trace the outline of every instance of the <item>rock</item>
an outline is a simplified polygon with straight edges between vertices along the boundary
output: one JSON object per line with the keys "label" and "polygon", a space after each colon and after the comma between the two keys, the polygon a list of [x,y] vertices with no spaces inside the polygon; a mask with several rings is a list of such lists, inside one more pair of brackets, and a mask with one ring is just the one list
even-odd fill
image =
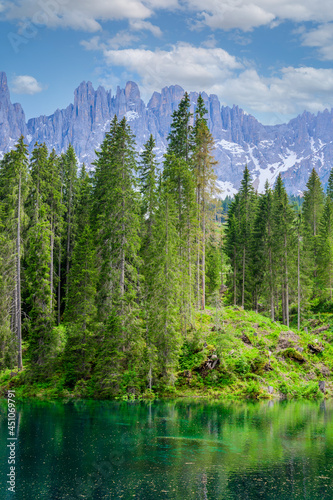
{"label": "rock", "polygon": [[257,334],[259,333],[255,332],[252,334],[256,337],[259,335]]}
{"label": "rock", "polygon": [[273,394],[274,390],[275,389],[271,386],[268,386],[268,390],[267,388],[269,394]]}
{"label": "rock", "polygon": [[252,345],[252,343],[248,336],[244,333],[243,333],[241,337],[241,340],[245,343],[249,345]]}
{"label": "rock", "polygon": [[302,355],[302,354],[295,349],[293,348],[288,348],[280,352],[280,354],[285,358],[289,358],[301,363],[305,363],[306,361],[306,360]]}
{"label": "rock", "polygon": [[324,348],[321,343],[318,343],[318,345],[314,344],[308,344],[308,347],[309,349],[312,354],[316,354],[320,353],[324,351]]}
{"label": "rock", "polygon": [[329,330],[330,326],[328,325],[329,326],[324,326],[317,329],[311,332],[313,334],[317,334],[327,330]]}
{"label": "rock", "polygon": [[304,350],[304,348],[300,347],[296,347],[296,350],[300,353],[302,353]]}
{"label": "rock", "polygon": [[277,349],[286,349],[294,346],[293,342],[294,343],[300,341],[300,337],[293,332],[291,331],[282,331],[279,336],[279,340],[278,342]]}
{"label": "rock", "polygon": [[320,369],[322,375],[326,377],[330,377],[331,373],[330,369],[328,367],[324,366],[323,365]]}
{"label": "rock", "polygon": [[[95,90],[90,82],[82,82],[74,92],[74,101],[64,109],[59,109],[49,116],[41,116],[33,118],[26,122],[24,113],[20,105],[11,103],[5,72],[0,74],[0,155],[12,148],[21,134],[25,135],[31,151],[36,141],[45,143],[50,150],[54,147],[56,153],[61,153],[72,143],[81,164],[84,161],[89,168],[96,157],[95,150],[99,148],[112,118],[116,113],[120,120],[125,116],[136,138],[138,152],[152,133],[156,143],[157,160],[162,160],[165,151],[173,113],[184,94],[184,89],[178,85],[165,86],[160,92],[154,92],[147,105],[141,100],[139,88],[135,82],[128,81],[124,89],[118,87],[114,93],[101,87]],[[309,171],[315,167],[319,173],[322,182],[326,184],[330,171],[333,166],[333,109],[313,114],[306,112],[285,124],[270,126],[265,126],[237,106],[221,106],[217,95],[202,93],[207,111],[208,125],[215,141],[216,173],[225,193],[231,195],[240,186],[244,165],[247,164],[251,174],[255,171],[255,188],[262,192],[265,179],[272,180],[281,166],[290,163],[290,167],[284,170],[282,174],[286,189],[289,194],[297,194],[305,188]],[[190,112],[194,114],[198,92],[190,92]],[[296,160],[289,162],[291,157]]]}
{"label": "rock", "polygon": [[324,393],[325,393],[325,381],[318,381],[318,385],[321,392]]}

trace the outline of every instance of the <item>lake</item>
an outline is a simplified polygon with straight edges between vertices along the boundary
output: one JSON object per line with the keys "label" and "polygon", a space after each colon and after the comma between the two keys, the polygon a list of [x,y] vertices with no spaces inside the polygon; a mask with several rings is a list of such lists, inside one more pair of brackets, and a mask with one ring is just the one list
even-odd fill
{"label": "lake", "polygon": [[6,482],[9,471],[8,456],[7,401],[1,401],[1,442],[0,453],[2,466],[1,499],[29,500],[125,499],[155,500],[160,499],[209,499],[214,500],[241,499],[308,500],[333,499],[333,402],[280,402],[266,401],[258,403],[215,403],[198,400],[177,401],[127,402],[73,401],[66,403],[33,401],[16,403],[16,426],[15,457],[16,463],[15,494],[7,490]]}

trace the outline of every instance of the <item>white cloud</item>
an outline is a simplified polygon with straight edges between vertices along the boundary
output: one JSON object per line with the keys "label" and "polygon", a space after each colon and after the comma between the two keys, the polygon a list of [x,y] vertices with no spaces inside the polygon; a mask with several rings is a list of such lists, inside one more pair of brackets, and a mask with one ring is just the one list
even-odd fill
{"label": "white cloud", "polygon": [[16,94],[24,94],[33,95],[42,91],[43,87],[34,77],[26,75],[20,75],[15,77],[11,88],[12,92]]}
{"label": "white cloud", "polygon": [[302,35],[303,45],[306,46],[313,47],[318,49],[319,55],[323,60],[333,60],[333,23],[327,23],[319,26],[315,29],[308,32],[304,32]]}
{"label": "white cloud", "polygon": [[157,90],[166,85],[179,84],[187,88],[191,87],[192,90],[199,90],[203,88],[211,87],[215,81],[223,80],[231,75],[232,71],[243,66],[236,59],[221,48],[211,48],[209,49],[201,47],[197,48],[188,44],[178,43],[170,51],[160,50],[153,51],[142,49],[138,49],[110,50],[102,48],[106,62],[112,66],[120,66],[139,75],[146,92]]}
{"label": "white cloud", "polygon": [[188,44],[180,43],[172,47],[170,51],[137,49],[111,50],[104,46],[97,47],[94,41],[94,47],[102,51],[106,61],[111,68],[118,67],[124,68],[129,74],[138,76],[144,99],[147,100],[155,90],[159,91],[163,86],[179,84],[188,91],[204,91],[218,95],[222,103],[228,105],[237,104],[256,116],[265,114],[275,121],[280,123],[293,116],[306,110],[313,112],[322,111],[333,106],[333,69],[318,69],[311,67],[287,67],[282,69],[279,74],[268,77],[263,77],[252,67],[219,48],[194,47]]}
{"label": "white cloud", "polygon": [[147,21],[139,20],[131,20],[130,23],[130,28],[136,31],[144,31],[142,30],[150,31],[154,36],[159,37],[163,34],[162,33],[161,29],[157,26]]}
{"label": "white cloud", "polygon": [[[319,3],[311,0],[249,0],[196,0],[125,0],[55,0],[10,0],[0,2],[0,11],[5,19],[21,21],[26,20],[38,25],[45,25],[49,27],[66,27],[93,32],[100,30],[104,21],[127,19],[134,21],[145,21],[160,9],[165,9],[173,12],[179,9],[187,11],[192,15],[197,17],[198,26],[206,25],[213,29],[230,30],[236,28],[245,31],[249,31],[257,27],[265,25],[275,26],[280,22],[287,20],[299,23],[307,21],[322,23],[333,21],[333,4],[331,0],[323,0]],[[144,29],[149,29],[157,37],[159,28],[149,23]]]}
{"label": "white cloud", "polygon": [[282,68],[281,75],[268,78],[261,77],[254,69],[248,69],[238,75],[235,75],[221,84],[216,85],[213,89],[226,104],[236,103],[256,116],[263,114],[270,115],[270,119],[277,123],[281,123],[305,110],[316,112],[333,107],[333,69],[318,69],[310,67],[295,68],[291,67]]}
{"label": "white cloud", "polygon": [[319,3],[312,0],[296,0],[292,2],[288,0],[206,0],[203,4],[201,0],[186,0],[187,7],[194,12],[198,13],[199,20],[198,22],[199,26],[206,25],[213,29],[218,29],[229,30],[237,28],[245,31],[249,31],[257,27],[265,25],[275,26],[281,21],[287,20],[297,22],[311,21],[316,22],[321,22],[333,20],[333,3],[329,0],[323,0]]}
{"label": "white cloud", "polygon": [[100,30],[102,21],[127,19],[145,19],[151,16],[153,12],[154,1],[150,2],[150,7],[146,6],[144,2],[139,0],[103,0],[18,0],[5,3],[5,17],[9,20],[19,20],[26,19],[37,25],[39,24],[54,28],[61,27],[66,27],[93,32]]}

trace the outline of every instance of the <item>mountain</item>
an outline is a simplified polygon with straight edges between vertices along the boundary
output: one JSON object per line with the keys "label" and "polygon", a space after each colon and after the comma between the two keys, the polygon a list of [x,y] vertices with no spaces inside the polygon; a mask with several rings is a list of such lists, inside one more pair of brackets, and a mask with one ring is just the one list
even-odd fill
{"label": "mountain", "polygon": [[[304,190],[311,168],[316,167],[324,186],[327,182],[330,170],[333,166],[333,110],[321,112],[316,115],[306,112],[285,124],[273,126],[265,126],[237,106],[230,107],[221,105],[216,95],[207,95],[204,91],[202,95],[208,111],[208,123],[215,141],[215,155],[218,162],[216,169],[219,184],[223,191],[223,196],[235,193],[239,186],[245,164],[250,168],[255,188],[262,193],[266,180],[272,185],[280,172],[289,194],[300,194]],[[117,88],[115,93],[100,86],[95,90],[90,82],[82,82],[74,93],[74,103],[62,110],[57,109],[51,116],[40,116],[26,121],[21,105],[11,103],[5,72],[0,73],[0,156],[12,147],[19,136],[23,133],[31,151],[36,141],[45,142],[48,147],[60,154],[72,143],[80,161],[90,166],[95,158],[95,151],[102,142],[114,113],[120,118],[126,117],[136,137],[137,146],[139,151],[152,133],[155,138],[158,156],[161,160],[166,149],[172,114],[184,94],[184,90],[178,85],[163,88],[160,92],[154,92],[147,105],[142,101],[137,83],[128,82],[124,89]],[[190,92],[191,113],[194,113],[198,93]]]}

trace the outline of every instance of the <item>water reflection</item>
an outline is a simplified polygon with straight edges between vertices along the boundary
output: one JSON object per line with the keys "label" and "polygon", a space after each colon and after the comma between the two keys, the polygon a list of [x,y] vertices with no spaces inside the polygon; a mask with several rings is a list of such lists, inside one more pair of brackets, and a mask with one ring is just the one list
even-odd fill
{"label": "water reflection", "polygon": [[[183,401],[136,403],[90,402],[78,401],[65,404],[57,403],[25,402],[17,404],[20,432],[18,451],[17,499],[133,499],[151,500],[162,499],[276,499],[280,500],[307,499],[332,499],[333,435],[333,402],[311,403],[306,402],[214,403]],[[7,427],[6,402],[0,406],[2,428],[0,453],[3,465],[7,463],[6,450]],[[3,475],[1,498],[13,498],[6,495],[5,477],[8,472],[6,466],[1,469]]]}

